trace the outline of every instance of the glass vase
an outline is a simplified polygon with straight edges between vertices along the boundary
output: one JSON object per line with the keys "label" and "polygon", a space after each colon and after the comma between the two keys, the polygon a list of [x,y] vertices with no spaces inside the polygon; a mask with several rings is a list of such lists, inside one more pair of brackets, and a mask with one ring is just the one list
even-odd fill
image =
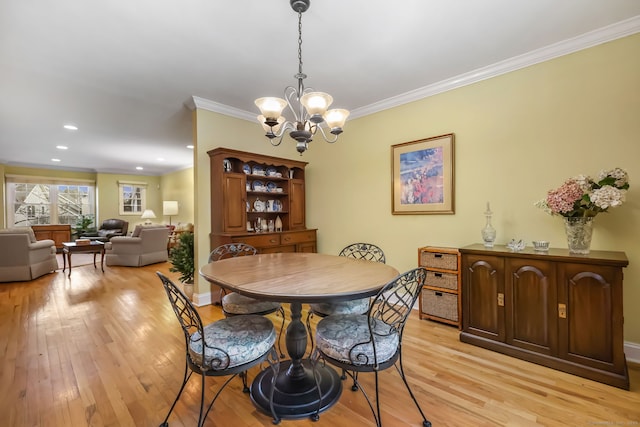
{"label": "glass vase", "polygon": [[576,217],[574,218],[564,217],[565,225],[565,230],[567,238],[567,244],[570,253],[579,254],[589,254],[593,227],[593,217]]}
{"label": "glass vase", "polygon": [[496,229],[492,226],[491,221],[492,213],[488,206],[485,213],[486,219],[486,223],[484,227],[481,231],[482,238],[484,243],[484,247],[493,248],[496,237]]}

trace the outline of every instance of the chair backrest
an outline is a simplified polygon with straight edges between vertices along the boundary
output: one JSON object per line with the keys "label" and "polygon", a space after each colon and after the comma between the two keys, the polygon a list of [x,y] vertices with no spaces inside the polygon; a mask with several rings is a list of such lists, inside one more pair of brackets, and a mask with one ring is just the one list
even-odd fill
{"label": "chair backrest", "polygon": [[6,232],[0,232],[0,267],[7,267],[21,265],[29,265],[30,238],[27,232],[20,232],[13,234]]}
{"label": "chair backrest", "polygon": [[169,237],[169,229],[161,224],[156,226],[144,226],[140,232],[142,251],[144,253],[159,251],[166,251]]}
{"label": "chair backrest", "polygon": [[408,271],[398,276],[384,286],[374,298],[370,306],[368,314],[370,326],[374,321],[381,321],[388,325],[401,336],[407,319],[423,287],[426,276],[426,270],[421,267]]}
{"label": "chair backrest", "polygon": [[338,255],[352,258],[361,259],[383,263],[387,262],[386,261],[385,256],[383,250],[379,247],[373,244],[367,243],[354,243],[344,247]]}
{"label": "chair backrest", "polygon": [[[190,341],[195,337],[200,341],[204,335],[203,330],[203,324],[199,314],[187,296],[168,278],[160,272],[156,272],[162,283],[174,312],[179,320],[185,339],[185,343],[188,349]],[[202,345],[203,353],[206,346]]]}
{"label": "chair backrest", "polygon": [[128,229],[128,221],[120,219],[114,218],[112,219],[107,219],[103,221],[101,225],[99,230],[106,230],[111,231],[116,230],[119,235],[127,235]]}
{"label": "chair backrest", "polygon": [[223,259],[235,257],[240,256],[248,256],[257,254],[257,249],[250,245],[243,243],[233,243],[229,244],[225,244],[217,247],[210,253],[208,261],[209,263]]}

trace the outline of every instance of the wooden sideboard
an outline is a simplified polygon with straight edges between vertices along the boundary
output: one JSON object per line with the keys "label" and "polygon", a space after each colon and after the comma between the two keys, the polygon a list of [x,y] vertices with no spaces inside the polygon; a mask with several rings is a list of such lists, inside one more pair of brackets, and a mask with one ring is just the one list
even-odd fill
{"label": "wooden sideboard", "polygon": [[629,379],[623,345],[623,268],[629,264],[624,252],[593,251],[588,255],[572,255],[565,249],[551,249],[547,252],[535,252],[531,247],[516,253],[501,245],[488,250],[481,243],[461,248],[462,278],[462,330],[459,340],[522,359],[621,388],[629,390]]}
{"label": "wooden sideboard", "polygon": [[32,225],[31,227],[35,234],[36,240],[45,240],[49,239],[54,241],[58,252],[62,251],[62,243],[71,241],[71,226],[67,224],[55,224],[51,225]]}

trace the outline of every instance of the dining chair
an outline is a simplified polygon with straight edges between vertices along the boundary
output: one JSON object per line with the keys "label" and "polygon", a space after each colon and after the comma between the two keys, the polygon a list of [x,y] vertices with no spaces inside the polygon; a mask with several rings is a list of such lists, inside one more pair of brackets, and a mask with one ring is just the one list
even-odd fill
{"label": "dining chair", "polygon": [[[279,369],[279,357],[275,349],[276,333],[272,322],[262,316],[251,315],[226,318],[204,325],[198,312],[184,293],[168,278],[160,272],[156,272],[162,283],[174,312],[184,333],[186,358],[183,380],[176,397],[160,427],[167,427],[169,418],[185,387],[194,372],[201,376],[201,390],[198,426],[202,426],[216,399],[233,378],[264,362],[268,363],[273,372],[272,391],[275,387],[275,382]],[[205,393],[205,380],[206,376],[229,376],[216,393],[204,413]],[[272,392],[269,396],[270,409],[274,425],[280,421],[274,409]],[[248,390],[245,374],[242,378],[244,388]]]}
{"label": "dining chair", "polygon": [[[276,313],[282,317],[282,321],[278,338],[278,347],[281,357],[285,357],[281,349],[280,338],[284,329],[285,319],[285,313],[281,303],[261,300],[245,296],[235,292],[227,292],[223,289],[222,291],[224,295],[221,299],[221,303],[224,315],[227,317],[251,314],[264,315]],[[217,246],[210,254],[208,260],[209,263],[218,261],[223,259],[241,256],[251,256],[257,254],[257,249],[250,245],[243,243],[233,243]]]}
{"label": "dining chair", "polygon": [[[331,315],[321,319],[316,328],[316,345],[311,358],[313,365],[323,360],[347,372],[354,380],[353,391],[361,390],[372,412],[377,426],[382,427],[379,390],[379,372],[395,366],[422,418],[424,427],[430,427],[431,423],[426,418],[408,383],[402,361],[402,339],[405,325],[409,315],[422,289],[426,275],[426,270],[420,267],[401,274],[385,285],[373,299],[367,314],[343,314]],[[373,372],[375,376],[375,409],[369,397],[358,380],[359,372]]]}
{"label": "dining chair", "polygon": [[[322,317],[338,314],[365,314],[369,308],[370,298],[359,299],[351,300],[327,303],[314,303],[309,305],[309,309],[306,320],[307,328],[310,334],[311,348],[314,346],[314,342],[310,319],[315,315]],[[362,259],[376,262],[385,263],[386,259],[383,250],[376,245],[369,243],[353,243],[345,247],[340,251],[339,256],[342,256],[357,259]],[[346,378],[344,371],[341,379]]]}

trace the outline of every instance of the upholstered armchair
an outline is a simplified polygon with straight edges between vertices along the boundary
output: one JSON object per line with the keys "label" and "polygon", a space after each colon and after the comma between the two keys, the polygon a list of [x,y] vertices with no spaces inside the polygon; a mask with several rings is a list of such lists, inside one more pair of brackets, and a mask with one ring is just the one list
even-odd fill
{"label": "upholstered armchair", "polygon": [[93,240],[97,240],[105,242],[109,241],[112,237],[119,236],[126,236],[128,231],[128,222],[124,220],[120,219],[107,219],[102,222],[100,228],[96,232],[84,233],[78,237],[85,238],[89,238]]}
{"label": "upholstered armchair", "polygon": [[167,245],[170,229],[164,225],[137,225],[131,237],[121,236],[112,237],[109,242],[105,243],[105,261],[107,266],[132,266],[137,267],[160,262],[164,262],[168,260],[167,249]]}
{"label": "upholstered armchair", "polygon": [[43,240],[37,241],[33,230],[29,227],[13,228],[0,230],[0,282],[27,281],[35,279],[45,274],[55,271],[58,267],[56,256],[56,249],[54,240]]}

